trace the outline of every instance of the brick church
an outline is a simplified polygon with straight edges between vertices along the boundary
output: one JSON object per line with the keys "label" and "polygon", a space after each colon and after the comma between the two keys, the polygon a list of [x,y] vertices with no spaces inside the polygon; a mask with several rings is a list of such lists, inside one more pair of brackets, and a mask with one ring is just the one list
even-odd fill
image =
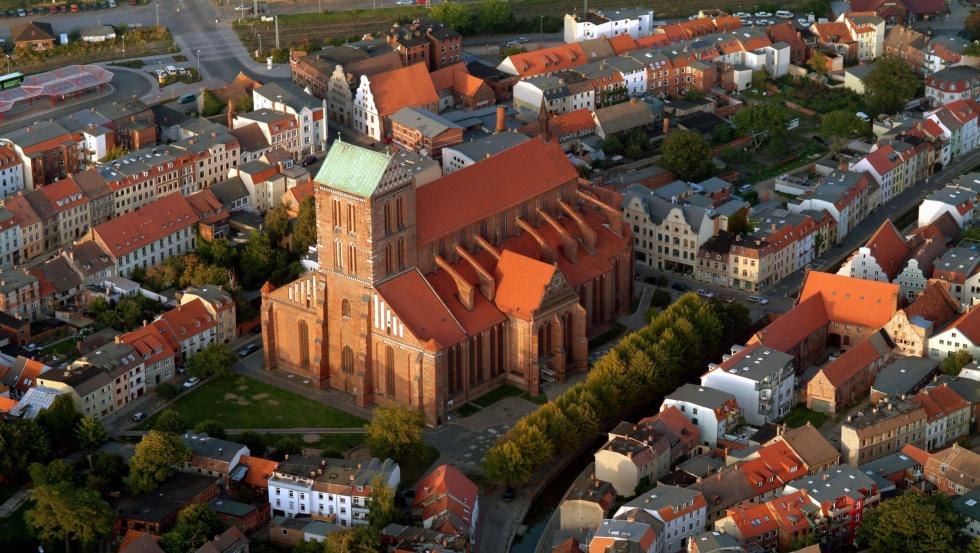
{"label": "brick church", "polygon": [[319,387],[349,391],[360,405],[395,403],[419,409],[430,426],[441,423],[447,411],[507,382],[537,395],[545,381],[563,382],[567,373],[588,368],[587,336],[604,328],[629,309],[632,293],[632,236],[611,193],[584,184],[558,144],[537,138],[417,188],[411,175],[389,155],[338,141],[332,146],[315,180],[319,269],[277,289],[268,284],[262,290],[262,328],[266,366],[314,380]]}

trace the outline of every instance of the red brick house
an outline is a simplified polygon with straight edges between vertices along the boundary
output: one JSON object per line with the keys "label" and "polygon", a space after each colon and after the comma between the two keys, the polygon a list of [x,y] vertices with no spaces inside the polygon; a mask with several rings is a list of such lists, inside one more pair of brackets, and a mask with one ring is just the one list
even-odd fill
{"label": "red brick house", "polygon": [[16,48],[21,49],[28,49],[38,51],[51,49],[55,46],[56,35],[51,24],[42,22],[29,21],[24,23],[13,25],[11,27],[11,40]]}
{"label": "red brick house", "polygon": [[873,334],[822,367],[807,385],[807,408],[828,413],[836,413],[866,396],[874,382],[879,370],[891,360],[894,354],[895,345],[883,329]]}

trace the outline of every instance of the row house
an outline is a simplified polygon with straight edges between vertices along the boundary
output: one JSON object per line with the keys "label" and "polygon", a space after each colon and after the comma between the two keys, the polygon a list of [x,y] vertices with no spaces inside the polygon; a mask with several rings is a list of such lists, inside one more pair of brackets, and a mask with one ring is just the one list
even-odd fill
{"label": "row house", "polygon": [[901,272],[894,280],[900,287],[902,297],[909,301],[925,290],[929,281],[934,275],[935,263],[958,238],[960,230],[955,221],[949,214],[944,214],[930,224],[916,229],[909,239],[910,253]]}
{"label": "row house", "polygon": [[959,100],[976,100],[980,94],[980,70],[967,65],[949,67],[930,74],[925,79],[925,96],[932,106],[939,106],[946,105]]}
{"label": "row house", "polygon": [[[229,171],[238,165],[240,158],[240,146],[236,138],[227,132],[213,132],[208,134],[190,137],[169,145],[179,152],[187,152],[193,161],[194,184],[188,189],[182,186],[181,191],[185,195],[199,191],[225,179]],[[252,116],[271,144],[287,150],[295,157],[299,149],[298,133],[294,116],[283,114],[273,114],[267,110],[260,110],[236,117],[236,127],[239,119],[247,119]]]}
{"label": "row house", "polygon": [[466,65],[461,62],[435,71],[429,74],[439,98],[439,110],[442,111],[453,108],[459,108],[467,110],[476,110],[490,106],[496,103],[496,95],[494,91],[485,80],[469,73]]}
{"label": "row house", "polygon": [[290,518],[306,516],[333,523],[344,527],[365,526],[371,508],[370,499],[374,484],[378,479],[388,487],[397,488],[400,481],[401,474],[399,465],[390,459],[373,458],[368,461],[360,461],[301,456],[291,456],[279,463],[268,482],[268,500],[274,515],[280,515]]}
{"label": "row house", "polygon": [[620,520],[635,520],[644,514],[657,520],[662,526],[662,549],[663,553],[676,553],[686,550],[689,539],[706,528],[706,516],[707,506],[704,496],[698,491],[669,485],[659,484],[618,509],[613,518]]}
{"label": "row house", "polygon": [[416,63],[409,66],[367,76],[361,76],[360,82],[356,90],[353,106],[353,127],[358,132],[369,136],[376,140],[383,140],[391,135],[390,117],[404,107],[416,107],[438,112],[439,98],[425,64]]}
{"label": "row house", "polygon": [[322,153],[327,148],[328,132],[327,104],[325,99],[318,100],[307,91],[291,83],[278,83],[273,82],[252,90],[253,106],[255,110],[269,109],[284,112],[295,116],[299,130],[299,155],[311,155]]}
{"label": "row house", "polygon": [[859,247],[841,266],[836,274],[848,277],[885,282],[891,282],[895,280],[902,270],[911,252],[911,248],[895,227],[891,220],[886,220],[870,238],[866,244]]}
{"label": "row house", "polygon": [[622,422],[609,431],[607,443],[595,452],[595,474],[597,479],[611,484],[618,495],[628,497],[635,495],[642,479],[653,482],[667,475],[676,461],[690,454],[698,442],[699,428],[693,424],[676,408],[664,407],[657,415],[643,419],[637,424]]}
{"label": "row house", "polygon": [[919,158],[913,156],[909,148],[895,147],[899,144],[883,144],[879,143],[872,152],[849,166],[849,170],[853,172],[865,172],[871,175],[878,184],[880,191],[880,203],[886,203],[909,187],[915,182],[911,179],[915,173],[912,160]]}
{"label": "row house", "polygon": [[186,197],[189,204],[194,211],[198,222],[197,231],[201,239],[209,242],[219,238],[229,237],[231,213],[224,206],[215,191],[214,186],[200,191]]}
{"label": "row house", "polygon": [[178,193],[188,195],[197,190],[194,156],[191,152],[169,147],[157,147],[134,151],[109,163],[98,165],[96,169],[112,193],[112,217],[118,217],[135,211],[169,194]]}
{"label": "row house", "polygon": [[980,254],[969,248],[960,246],[950,248],[934,262],[933,278],[947,283],[950,294],[957,300],[960,306],[960,310],[969,311],[975,303],[974,297],[980,297]]}
{"label": "row house", "polygon": [[880,503],[881,497],[876,480],[854,467],[844,465],[790,482],[784,490],[789,494],[802,492],[816,510],[813,531],[821,548],[833,551],[855,544],[858,531],[867,509],[872,509]]}
{"label": "row house", "polygon": [[586,64],[590,61],[586,55],[580,43],[571,43],[511,55],[505,58],[496,68],[503,73],[516,76],[522,79],[542,74],[552,73]]}
{"label": "row house", "polygon": [[230,295],[218,286],[210,285],[206,285],[198,287],[190,287],[184,290],[180,298],[181,306],[199,299],[203,304],[205,309],[217,323],[216,342],[227,344],[237,336],[236,317],[236,303]]}
{"label": "row house", "polygon": [[871,13],[850,12],[841,14],[836,21],[811,23],[810,30],[815,36],[821,48],[829,49],[849,60],[874,60],[884,55],[885,27],[885,20]]}
{"label": "row house", "polygon": [[213,343],[217,343],[218,321],[209,311],[204,301],[195,298],[161,314],[152,323],[167,342],[176,355],[176,361],[182,364],[202,350]]}
{"label": "row house", "polygon": [[812,475],[825,470],[838,466],[840,462],[840,454],[828,440],[821,435],[820,431],[808,421],[805,425],[794,428],[789,428],[785,425],[779,425],[776,430],[776,436],[764,445],[778,442],[783,443],[789,448],[790,452],[802,461],[808,473]]}
{"label": "row house", "polygon": [[928,384],[936,374],[939,366],[939,362],[925,357],[898,357],[895,361],[883,368],[879,373],[871,389],[870,400],[873,405],[887,398],[896,398],[907,397]]}
{"label": "row house", "polygon": [[944,214],[948,212],[960,229],[967,228],[973,219],[977,194],[974,190],[960,186],[955,183],[936,190],[924,198],[918,207],[918,226],[923,227],[932,223]]}
{"label": "row house", "polygon": [[543,109],[550,114],[560,115],[583,109],[593,111],[596,107],[596,91],[591,82],[579,73],[569,70],[563,70],[555,73],[530,77],[519,81],[513,88],[514,107],[519,112],[537,114]]}
{"label": "row house", "polygon": [[976,359],[980,354],[980,308],[975,306],[967,308],[966,312],[946,327],[928,339],[928,353],[930,358],[941,361],[948,356],[961,350],[965,350]]}
{"label": "row house", "polygon": [[81,157],[76,140],[69,131],[59,124],[49,121],[39,121],[6,134],[2,141],[15,151],[22,166],[24,188],[33,190],[78,171]]}
{"label": "row house", "polygon": [[128,277],[134,269],[145,269],[162,262],[166,259],[193,250],[195,246],[195,229],[198,222],[196,214],[185,197],[178,193],[172,193],[131,212],[119,216],[92,229],[91,239],[107,253],[115,266],[115,271],[119,276]]}
{"label": "row house", "polygon": [[80,238],[90,229],[91,221],[90,202],[73,177],[69,176],[25,195],[27,199],[41,219],[44,235],[44,248],[48,250],[67,245]]}
{"label": "row house", "polygon": [[958,35],[942,35],[933,37],[924,48],[926,74],[935,73],[954,66],[970,66],[977,67],[980,62],[980,57],[968,54],[967,50],[971,43],[970,39]]}
{"label": "row house", "polygon": [[895,345],[885,330],[880,330],[846,351],[820,368],[807,384],[806,391],[807,408],[819,412],[838,413],[867,396],[880,369],[891,361],[894,355]]}
{"label": "row house", "polygon": [[940,127],[943,137],[950,145],[950,156],[954,158],[973,150],[977,146],[978,134],[977,120],[980,115],[980,106],[972,99],[965,99],[955,101],[937,108],[926,113],[926,118],[932,121]]}
{"label": "row house", "polygon": [[108,253],[93,241],[87,240],[77,243],[65,249],[62,255],[66,258],[74,270],[80,277],[84,286],[94,285],[99,286],[109,277],[116,276],[114,263]]}
{"label": "row house", "polygon": [[110,127],[111,123],[108,118],[93,110],[72,113],[58,119],[58,123],[74,136],[76,141],[81,160],[86,165],[91,165],[104,159],[112,149],[116,147],[114,131]]}
{"label": "row house", "polygon": [[[329,46],[306,53],[294,52],[290,59],[291,81],[299,87],[310,92],[316,98],[326,99],[329,118],[349,126],[351,122],[346,118],[350,117],[351,85],[359,81],[360,76],[390,70],[402,66],[400,55],[382,38],[347,43],[339,46]],[[338,84],[343,86],[337,91],[346,96],[346,101],[342,105],[335,102],[331,95],[335,76]]]}
{"label": "row house", "polygon": [[701,443],[712,448],[716,447],[719,438],[738,427],[741,411],[734,395],[714,388],[687,383],[681,386],[665,397],[661,407],[661,411],[672,408],[676,408],[698,429]]}
{"label": "row house", "polygon": [[263,130],[258,123],[244,123],[236,128],[234,125],[234,115],[232,115],[231,128],[227,132],[238,141],[239,145],[240,157],[238,165],[241,166],[260,159],[272,150],[272,146],[269,142]]}
{"label": "row house", "polygon": [[966,494],[977,487],[976,483],[980,477],[980,455],[955,443],[942,451],[930,454],[924,464],[924,473],[926,481],[932,484],[941,492],[949,496],[961,496]]}
{"label": "row house", "polygon": [[957,316],[960,304],[949,292],[948,285],[940,281],[932,280],[914,299],[902,296],[912,300],[910,304],[896,312],[884,328],[895,344],[897,354],[912,357],[926,357],[928,353],[928,340]]}
{"label": "row house", "polygon": [[700,61],[693,53],[664,49],[649,48],[634,50],[623,56],[643,64],[646,69],[645,91],[660,97],[679,97],[690,91],[707,92],[716,83],[716,69],[713,63]]}
{"label": "row house", "polygon": [[848,416],[841,428],[840,441],[842,458],[847,464],[856,467],[899,451],[908,444],[921,448],[925,447],[925,437],[927,422],[926,411],[921,405],[896,398],[889,398],[870,408]]}
{"label": "row house", "polygon": [[[603,520],[595,529],[588,543],[588,551],[635,551],[641,553],[658,553],[662,551],[665,535],[662,530],[663,524],[653,517],[641,515],[639,518],[635,517],[620,520],[614,519]],[[575,551],[581,550],[574,543]]]}
{"label": "row house", "polygon": [[416,484],[412,510],[413,517],[417,517],[421,522],[422,527],[428,529],[437,529],[451,535],[461,536],[467,539],[475,551],[481,550],[477,537],[481,535],[479,526],[481,515],[479,501],[479,489],[477,485],[452,464],[443,464],[432,470]]}
{"label": "row house", "polygon": [[911,70],[922,77],[934,71],[927,70],[925,51],[930,39],[928,36],[913,29],[902,25],[895,25],[887,31],[884,43],[884,54],[890,57],[894,57],[905,61]]}
{"label": "row house", "polygon": [[277,166],[262,160],[258,160],[247,163],[229,171],[229,180],[239,179],[247,193],[249,209],[262,213],[280,204],[280,199],[287,189],[286,177]]}
{"label": "row house", "polygon": [[794,394],[795,376],[792,356],[777,350],[755,344],[743,347],[733,346],[731,354],[723,356],[721,364],[710,364],[707,372],[700,377],[701,385],[713,388],[733,395],[745,421],[753,425],[760,425],[781,420],[790,410],[795,402]]}
{"label": "row house", "polygon": [[824,245],[826,238],[822,238],[831,227],[832,219],[824,213],[811,213],[799,214],[780,209],[755,214],[753,218],[759,226],[751,233],[739,233],[734,236],[728,255],[729,278],[726,285],[733,288],[755,291],[759,291],[775,283],[812,262],[818,252],[818,247],[829,247],[829,242]]}
{"label": "row house", "polygon": [[17,193],[25,188],[24,167],[16,150],[11,144],[4,143],[0,143],[0,201]]}
{"label": "row house", "polygon": [[0,207],[0,269],[9,270],[20,261],[21,257],[22,231],[16,215],[6,208]]}
{"label": "row house", "polygon": [[573,43],[588,39],[603,38],[609,39],[621,35],[626,35],[636,39],[651,34],[654,29],[654,11],[647,9],[615,9],[611,10],[592,10],[580,15],[576,14],[564,14],[564,42]]}
{"label": "row house", "polygon": [[38,385],[49,387],[69,393],[77,410],[85,416],[101,419],[121,409],[130,402],[145,394],[147,389],[142,357],[131,347],[123,343],[111,342],[73,362],[67,368],[48,371],[37,378]]}
{"label": "row house", "polygon": [[7,198],[4,202],[4,208],[12,213],[15,221],[20,230],[20,258],[23,262],[36,257],[45,252],[43,237],[44,237],[42,220],[22,193]]}
{"label": "row house", "polygon": [[64,254],[58,256],[30,269],[30,273],[38,279],[41,299],[41,311],[49,315],[61,307],[73,305],[77,296],[83,291],[83,281]]}
{"label": "row house", "polygon": [[419,153],[423,153],[436,160],[441,159],[442,149],[463,143],[463,127],[427,110],[412,108],[402,108],[391,117],[393,143],[403,149]]}
{"label": "row house", "polygon": [[106,119],[105,127],[112,131],[112,143],[127,150],[138,150],[156,145],[158,140],[156,119],[153,110],[145,103],[135,97],[103,104],[93,108],[92,112]]}
{"label": "row house", "polygon": [[25,271],[12,271],[4,271],[0,279],[0,311],[22,320],[34,320],[38,318],[41,306],[40,297],[40,286],[37,278]]}
{"label": "row house", "polygon": [[421,21],[417,20],[404,24],[394,24],[387,34],[387,43],[401,55],[402,65],[407,66],[417,63],[424,63],[429,71],[434,71],[461,61],[461,50],[462,38],[460,34],[448,26],[432,21]]}
{"label": "row house", "polygon": [[850,231],[881,204],[878,182],[866,172],[838,171],[831,173],[809,193],[805,195],[796,203],[788,203],[787,207],[791,212],[800,213],[807,211],[827,211],[836,223],[836,243],[842,242]]}
{"label": "row house", "polygon": [[795,479],[804,476],[808,473],[808,468],[784,442],[770,442],[743,456],[740,452],[736,457],[729,452],[727,458],[730,462],[734,459],[739,459],[736,463],[736,469],[746,480],[753,491],[752,502],[764,501],[781,494],[786,484]]}
{"label": "row house", "polygon": [[944,448],[956,442],[960,438],[969,434],[972,404],[961,397],[951,388],[945,384],[928,388],[911,397],[910,401],[920,405],[926,410],[927,422],[925,437],[925,450],[932,451]]}
{"label": "row house", "polygon": [[116,337],[116,342],[125,344],[132,348],[142,360],[145,379],[148,387],[154,387],[162,383],[167,382],[177,376],[176,369],[176,353],[170,346],[167,340],[155,324],[144,324],[143,326]]}
{"label": "row house", "polygon": [[714,522],[714,532],[734,538],[739,547],[757,548],[766,551],[790,551],[793,543],[810,538],[813,534],[814,521],[809,499],[804,491],[796,491],[770,500],[760,504],[751,504],[727,509],[724,517]]}

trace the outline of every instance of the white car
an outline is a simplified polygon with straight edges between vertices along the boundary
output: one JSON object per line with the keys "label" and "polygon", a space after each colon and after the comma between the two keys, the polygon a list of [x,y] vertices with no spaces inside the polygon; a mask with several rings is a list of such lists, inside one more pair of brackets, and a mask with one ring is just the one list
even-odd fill
{"label": "white car", "polygon": [[744,193],[750,191],[754,189],[754,186],[751,184],[744,184],[746,185],[741,185],[738,189],[739,191]]}
{"label": "white car", "polygon": [[689,16],[688,20],[692,21],[695,20],[699,19],[699,17],[696,13],[695,15]]}
{"label": "white car", "polygon": [[742,12],[737,12],[732,15],[736,17],[743,19],[750,18],[751,14],[750,13]]}
{"label": "white car", "polygon": [[510,46],[514,46],[522,44],[525,44],[529,42],[529,39],[526,37],[519,37],[515,39],[510,41],[505,45]]}
{"label": "white car", "polygon": [[396,4],[399,5],[411,5],[415,3],[414,0],[396,0]]}
{"label": "white car", "polygon": [[795,16],[792,12],[785,10],[778,10],[775,14],[778,18],[787,19],[791,19]]}
{"label": "white car", "polygon": [[763,18],[767,18],[772,16],[771,12],[759,11],[761,12],[757,12],[753,15],[756,17]]}
{"label": "white car", "polygon": [[796,20],[799,25],[803,27],[807,27],[812,23],[805,18],[799,18]]}
{"label": "white car", "polygon": [[856,117],[863,121],[868,122],[872,119],[865,113],[863,112],[856,112]]}
{"label": "white car", "polygon": [[762,296],[749,296],[748,301],[755,303],[760,303],[758,304],[764,305],[768,304],[768,299]]}
{"label": "white car", "polygon": [[189,377],[182,385],[182,387],[187,388],[191,388],[197,384],[198,384],[200,380],[198,378],[194,377]]}
{"label": "white car", "polygon": [[714,293],[705,289],[699,289],[695,292],[700,296],[706,298],[712,298],[716,295]]}

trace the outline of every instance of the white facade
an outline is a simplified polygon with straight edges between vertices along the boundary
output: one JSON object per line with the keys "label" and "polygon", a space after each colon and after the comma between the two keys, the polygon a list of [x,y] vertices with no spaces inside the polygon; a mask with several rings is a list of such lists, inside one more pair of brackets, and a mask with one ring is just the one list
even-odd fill
{"label": "white facade", "polygon": [[14,215],[10,212],[0,206],[0,268],[11,269],[20,258],[20,251],[22,243],[22,236],[21,225],[14,223]]}
{"label": "white facade", "polygon": [[837,273],[839,275],[868,280],[884,282],[888,282],[888,276],[879,264],[876,258],[872,253],[870,248],[866,246],[861,246],[856,253],[843,263]]}
{"label": "white facade", "polygon": [[974,212],[972,207],[964,212],[962,212],[954,205],[934,199],[926,198],[920,204],[918,210],[918,227],[929,225],[945,213],[949,213],[956,222],[960,228],[966,228],[967,224],[972,221]]}
{"label": "white facade", "polygon": [[672,553],[686,551],[688,538],[705,530],[707,508],[703,497],[700,492],[659,484],[650,490],[642,494],[617,510],[615,517],[620,519],[631,511],[641,509],[664,524],[663,533],[663,553]]}
{"label": "white facade", "polygon": [[0,200],[4,199],[15,194],[24,189],[24,165],[21,163],[13,163],[5,167],[0,169]]}
{"label": "white facade", "polygon": [[303,155],[315,154],[326,150],[328,137],[327,104],[326,99],[320,100],[321,105],[317,107],[310,107],[312,101],[317,100],[313,96],[304,91],[310,101],[305,103],[296,103],[280,98],[268,98],[255,89],[253,93],[253,109],[270,109],[274,111],[282,111],[295,115],[299,123],[300,148]]}
{"label": "white facade", "polygon": [[550,83],[561,80],[553,76],[543,76],[519,81],[513,88],[514,107],[519,111],[538,113],[543,101],[549,113],[562,114],[582,109],[595,110],[595,91],[590,87],[577,91],[572,91],[565,88],[567,94],[553,95],[545,101],[545,92],[538,83]]}
{"label": "white facade", "polygon": [[[716,409],[709,405],[704,405],[694,401],[669,397],[664,399],[661,408],[661,412],[671,407],[675,407],[695,426],[699,429],[702,444],[712,447],[716,447],[718,438],[726,434],[738,424],[737,411],[726,417],[727,411],[722,407],[718,408],[722,413],[716,413]],[[731,401],[735,401],[733,396]]]}
{"label": "white facade", "polygon": [[[752,425],[762,425],[780,420],[791,410],[795,401],[794,395],[795,375],[792,365],[792,358],[786,354],[760,347],[745,357],[733,368],[714,365],[708,372],[701,376],[701,384],[727,392],[734,395],[746,422]],[[762,363],[767,363],[764,357],[788,358],[763,379],[756,375],[756,369],[751,368],[747,371],[740,370],[742,366],[753,367],[755,359],[763,359]]]}
{"label": "white facade", "polygon": [[566,14],[564,18],[564,39],[566,43],[575,43],[584,40],[599,38],[607,38],[627,34],[635,39],[651,34],[654,14],[652,10],[630,9],[632,10],[611,10],[588,13],[584,16]]}
{"label": "white facade", "polygon": [[127,278],[135,268],[140,268],[144,269],[163,262],[167,258],[184,254],[194,250],[196,246],[195,224],[183,228],[145,246],[132,251],[114,259],[115,263],[116,274]]}
{"label": "white facade", "polygon": [[956,327],[951,326],[940,332],[934,335],[928,339],[928,354],[929,358],[941,361],[951,354],[964,349],[968,351],[975,359],[980,358],[980,345],[972,340]]}
{"label": "white facade", "polygon": [[362,75],[360,82],[355,94],[353,112],[354,127],[357,132],[364,134],[378,140],[382,140],[383,129],[384,125],[379,116],[370,86],[370,81],[367,75]]}
{"label": "white facade", "polygon": [[901,273],[892,281],[900,286],[900,295],[911,302],[920,293],[925,290],[928,280],[923,271],[919,266],[919,261],[914,258],[910,258]]}

